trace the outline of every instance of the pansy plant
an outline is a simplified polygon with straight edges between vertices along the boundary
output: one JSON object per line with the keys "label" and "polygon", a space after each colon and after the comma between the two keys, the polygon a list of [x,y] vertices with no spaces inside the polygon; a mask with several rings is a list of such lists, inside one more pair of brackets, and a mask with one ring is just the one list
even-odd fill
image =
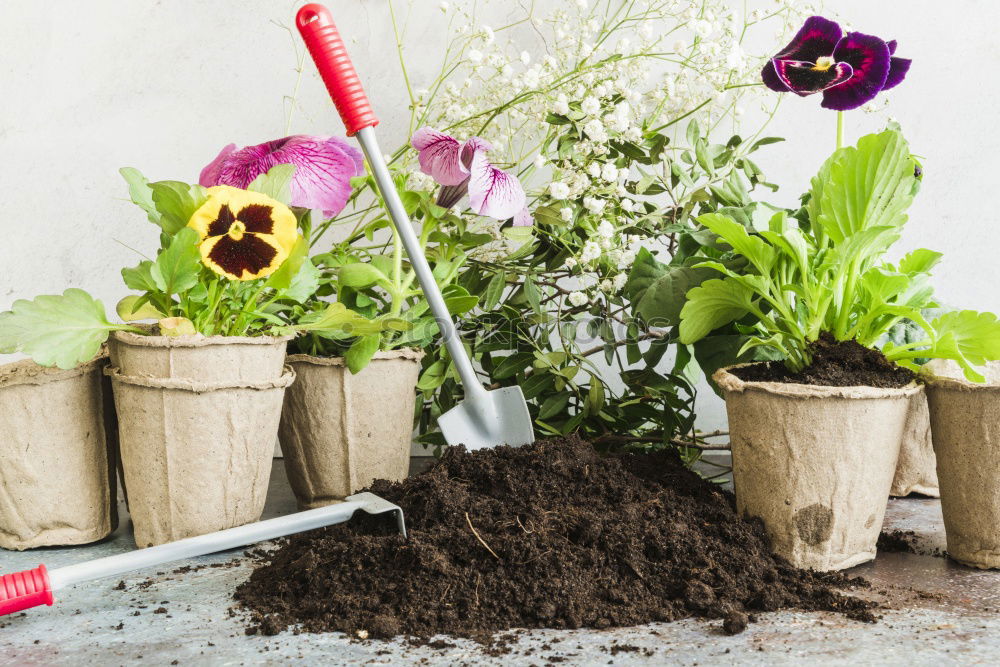
{"label": "pansy plant", "polygon": [[[122,323],[111,322],[101,302],[80,289],[15,302],[10,310],[0,314],[0,353],[23,352],[40,364],[71,368],[92,359],[113,330],[125,330],[145,334],[153,329],[136,323],[154,321],[160,334],[171,336],[190,335],[258,336],[306,333],[356,339],[409,328],[407,323],[388,316],[368,318],[340,303],[319,302],[314,298],[321,285],[321,272],[308,257],[308,242],[300,232],[311,210],[293,205],[297,181],[299,201],[337,209],[348,196],[340,191],[358,169],[352,153],[344,152],[344,159],[328,161],[329,153],[319,161],[334,170],[335,176],[316,183],[322,167],[315,165],[306,178],[296,181],[297,164],[282,163],[256,174],[244,188],[227,185],[200,186],[175,181],[149,182],[135,169],[122,169],[132,199],[161,230],[161,246],[157,255],[121,272],[126,286],[137,293],[123,298],[116,309]],[[237,171],[235,165],[217,160],[208,171]],[[243,161],[244,176],[259,170]],[[323,145],[324,140],[315,139],[313,146]],[[352,364],[353,371],[364,365]]]}
{"label": "pansy plant", "polygon": [[803,26],[788,45],[766,63],[762,71],[762,80],[767,87],[777,92],[791,92],[803,97],[821,93],[823,98],[821,106],[838,112],[838,149],[843,145],[843,112],[856,109],[873,100],[881,92],[898,86],[905,78],[913,61],[895,55],[897,43],[859,32],[844,33],[840,24],[820,16],[813,16],[806,20]]}
{"label": "pansy plant", "polygon": [[[916,359],[943,358],[957,362],[970,380],[984,380],[977,367],[1000,358],[1000,323],[994,314],[969,311],[946,312],[929,323],[922,313],[936,306],[928,276],[942,255],[926,249],[915,250],[896,263],[885,262],[884,255],[900,237],[907,210],[918,188],[917,166],[902,135],[894,129],[861,138],[857,146],[837,150],[816,175],[798,226],[783,210],[775,214],[764,230],[746,226],[719,212],[701,216],[698,221],[747,264],[741,272],[713,259],[696,265],[718,275],[690,290],[680,315],[679,339],[683,344],[693,344],[718,329],[736,321],[750,335],[744,349],[767,348],[778,354],[793,372],[811,364],[811,344],[826,332],[839,341],[855,340],[868,347],[880,347],[889,360],[916,370]],[[906,320],[921,326],[923,334],[902,345],[886,340],[891,328]]]}

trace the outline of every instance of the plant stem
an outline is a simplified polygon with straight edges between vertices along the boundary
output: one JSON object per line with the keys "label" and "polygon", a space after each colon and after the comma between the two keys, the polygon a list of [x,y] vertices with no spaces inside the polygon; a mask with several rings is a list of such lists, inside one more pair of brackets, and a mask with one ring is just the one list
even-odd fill
{"label": "plant stem", "polygon": [[836,147],[838,151],[843,147],[844,139],[844,121],[845,115],[843,111],[839,111],[837,114],[837,143]]}

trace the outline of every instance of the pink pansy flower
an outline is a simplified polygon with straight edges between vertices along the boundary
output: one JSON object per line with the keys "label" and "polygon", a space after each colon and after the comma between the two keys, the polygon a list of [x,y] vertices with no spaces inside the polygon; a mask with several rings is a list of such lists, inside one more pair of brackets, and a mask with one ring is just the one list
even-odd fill
{"label": "pink pansy flower", "polygon": [[430,128],[422,128],[413,135],[411,142],[418,154],[421,171],[433,177],[437,183],[443,186],[438,198],[439,205],[449,208],[468,192],[471,209],[477,214],[501,220],[513,219],[514,226],[526,226],[532,224],[532,218],[526,207],[526,195],[522,186],[516,177],[492,165],[485,155],[493,148],[486,140],[474,136],[463,144],[451,136]]}
{"label": "pink pansy flower", "polygon": [[279,164],[290,164],[296,167],[291,184],[291,202],[292,206],[322,210],[325,217],[333,217],[343,209],[351,193],[350,179],[364,174],[363,155],[344,140],[334,137],[321,137],[302,135],[294,135],[288,137],[237,150],[235,144],[228,145],[201,172],[199,182],[204,187],[227,185],[244,189],[257,177]]}

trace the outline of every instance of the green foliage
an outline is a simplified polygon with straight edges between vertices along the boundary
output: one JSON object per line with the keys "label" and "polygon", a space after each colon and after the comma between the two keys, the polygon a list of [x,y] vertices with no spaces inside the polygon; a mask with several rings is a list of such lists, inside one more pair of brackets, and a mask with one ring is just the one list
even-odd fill
{"label": "green foliage", "polygon": [[837,340],[855,340],[870,347],[879,344],[900,321],[913,321],[924,328],[924,338],[902,345],[886,343],[886,357],[903,365],[914,366],[914,358],[948,358],[960,363],[970,378],[982,379],[972,366],[1000,356],[1000,326],[992,314],[949,313],[927,324],[921,311],[934,306],[929,272],[940,259],[940,254],[923,248],[908,254],[897,266],[882,260],[887,250],[898,238],[918,184],[908,146],[896,130],[862,138],[856,146],[839,150],[825,163],[813,183],[807,206],[808,226],[790,226],[784,211],[773,215],[766,230],[756,230],[725,215],[705,214],[697,220],[749,264],[739,272],[712,258],[695,265],[723,275],[690,290],[681,311],[680,341],[689,344],[697,343],[712,332],[752,315],[751,336],[740,349],[767,348],[782,357],[789,368],[797,371],[811,364],[810,344],[823,332],[831,332]]}
{"label": "green foliage", "polygon": [[291,184],[295,171],[295,166],[290,164],[279,164],[271,168],[266,174],[262,174],[249,184],[246,189],[264,194],[288,206],[291,206]]}
{"label": "green foliage", "polygon": [[107,318],[103,304],[82,290],[70,288],[61,295],[42,295],[31,301],[17,300],[10,310],[0,314],[0,353],[23,352],[40,365],[71,369],[94,358],[113,330],[132,330],[130,326],[112,324]]}

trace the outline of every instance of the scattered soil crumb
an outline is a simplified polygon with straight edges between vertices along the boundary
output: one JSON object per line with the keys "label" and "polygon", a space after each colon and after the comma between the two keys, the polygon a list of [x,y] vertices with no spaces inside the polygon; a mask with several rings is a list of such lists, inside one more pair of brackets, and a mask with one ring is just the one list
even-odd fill
{"label": "scattered soil crumb", "polygon": [[829,386],[866,386],[882,388],[899,388],[913,382],[916,376],[912,371],[898,366],[886,359],[880,351],[865,347],[854,341],[838,342],[829,334],[822,334],[820,339],[811,345],[813,361],[809,367],[796,373],[790,372],[782,362],[763,362],[736,369],[732,372],[743,381],[764,381]]}
{"label": "scattered soil crumb", "polygon": [[291,537],[259,557],[263,560],[234,596],[247,617],[247,634],[275,634],[293,625],[304,632],[366,632],[372,640],[407,635],[424,644],[441,634],[477,639],[487,645],[490,656],[507,654],[522,631],[502,632],[514,628],[610,628],[697,617],[722,620],[733,612],[762,612],[789,608],[838,612],[873,623],[875,603],[843,595],[836,590],[868,586],[863,579],[798,570],[771,554],[762,524],[739,519],[731,495],[687,469],[674,452],[601,456],[590,443],[571,436],[519,448],[501,447],[473,452],[451,447],[429,471],[399,483],[376,482],[369,490],[404,508],[410,539],[400,538],[389,521],[358,514],[351,522]]}
{"label": "scattered soil crumb", "polygon": [[918,553],[913,542],[917,535],[912,531],[893,530],[888,532],[884,531],[880,533],[877,543],[877,551],[893,553],[910,553],[914,554]]}
{"label": "scattered soil crumb", "polygon": [[749,620],[747,614],[737,611],[731,611],[724,617],[722,629],[725,634],[730,635],[740,634],[746,630]]}

